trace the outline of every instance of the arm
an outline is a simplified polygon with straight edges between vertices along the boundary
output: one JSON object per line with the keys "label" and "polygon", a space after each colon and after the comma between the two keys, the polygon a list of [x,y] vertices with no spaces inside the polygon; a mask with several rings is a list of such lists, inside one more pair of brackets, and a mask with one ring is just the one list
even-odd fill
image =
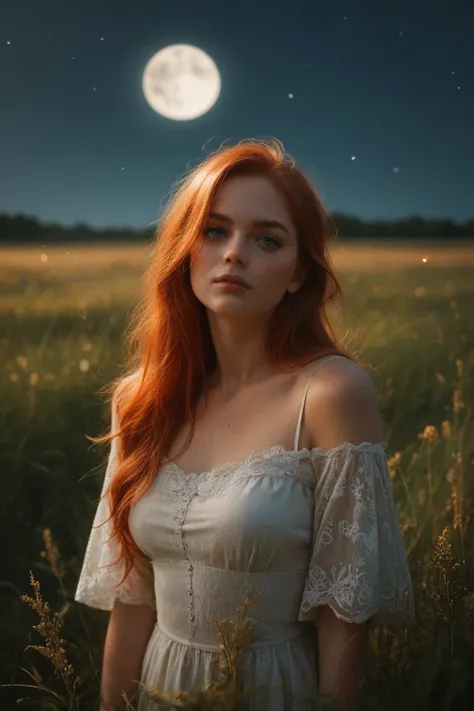
{"label": "arm", "polygon": [[[343,442],[358,444],[365,442],[380,442],[383,438],[383,425],[377,404],[375,390],[369,376],[355,363],[334,360],[324,368],[324,377],[319,377],[308,392],[306,419],[308,430],[313,446],[328,450]],[[368,623],[349,623],[338,618],[329,606],[321,606],[316,629],[319,653],[319,685],[321,693],[333,696],[345,711],[354,711],[357,707],[358,693],[363,677],[368,647]]]}
{"label": "arm", "polygon": [[357,709],[358,693],[363,677],[368,646],[368,623],[359,624],[349,623],[338,619],[329,606],[324,606],[318,619],[317,630],[317,635],[319,654],[319,687],[320,693],[330,695],[338,701],[344,711],[352,711]]}
{"label": "arm", "polygon": [[116,600],[110,616],[105,642],[101,682],[101,711],[120,711],[125,708],[125,703],[121,696],[122,688],[131,699],[137,688],[135,681],[140,679],[143,660],[147,645],[156,621],[156,610],[145,604],[126,604]]}

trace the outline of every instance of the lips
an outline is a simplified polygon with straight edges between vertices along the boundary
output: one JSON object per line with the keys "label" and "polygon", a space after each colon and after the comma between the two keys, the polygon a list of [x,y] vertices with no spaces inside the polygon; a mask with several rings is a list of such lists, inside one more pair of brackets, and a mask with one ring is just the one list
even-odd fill
{"label": "lips", "polygon": [[215,281],[219,283],[219,282],[223,282],[237,284],[247,288],[250,288],[248,283],[244,279],[238,275],[232,274],[225,274],[218,277]]}

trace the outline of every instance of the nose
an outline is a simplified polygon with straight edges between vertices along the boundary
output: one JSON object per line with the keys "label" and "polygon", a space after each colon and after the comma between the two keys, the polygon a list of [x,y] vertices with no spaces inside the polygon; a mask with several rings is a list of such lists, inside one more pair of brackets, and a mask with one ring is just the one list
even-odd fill
{"label": "nose", "polygon": [[245,234],[233,233],[226,241],[224,249],[224,260],[228,263],[235,263],[244,264],[248,259],[248,253],[247,255],[248,246],[245,239]]}

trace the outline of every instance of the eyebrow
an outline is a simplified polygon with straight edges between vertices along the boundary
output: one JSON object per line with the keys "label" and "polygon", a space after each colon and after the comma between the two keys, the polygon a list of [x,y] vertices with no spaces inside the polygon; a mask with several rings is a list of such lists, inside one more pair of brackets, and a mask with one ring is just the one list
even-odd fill
{"label": "eyebrow", "polygon": [[[254,226],[263,227],[276,228],[282,230],[289,235],[288,228],[281,223],[277,221],[273,220],[256,220],[252,223]],[[230,217],[220,213],[215,212],[211,212],[210,217],[218,220],[232,224],[233,222]]]}

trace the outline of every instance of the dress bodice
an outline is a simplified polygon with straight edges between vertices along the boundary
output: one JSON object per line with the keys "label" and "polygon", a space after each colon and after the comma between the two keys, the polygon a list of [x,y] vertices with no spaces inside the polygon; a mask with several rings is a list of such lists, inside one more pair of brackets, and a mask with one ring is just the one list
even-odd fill
{"label": "dress bodice", "polygon": [[255,630],[255,643],[283,638],[302,630],[296,623],[311,553],[313,522],[314,467],[311,451],[287,452],[277,446],[253,454],[243,462],[227,464],[212,472],[197,474],[186,474],[172,462],[165,464],[153,486],[134,507],[130,519],[131,532],[138,546],[153,562],[158,619],[161,627],[172,637],[186,642],[217,648],[218,639],[213,617],[234,618],[248,595],[261,594],[251,611],[252,619],[258,620]]}

